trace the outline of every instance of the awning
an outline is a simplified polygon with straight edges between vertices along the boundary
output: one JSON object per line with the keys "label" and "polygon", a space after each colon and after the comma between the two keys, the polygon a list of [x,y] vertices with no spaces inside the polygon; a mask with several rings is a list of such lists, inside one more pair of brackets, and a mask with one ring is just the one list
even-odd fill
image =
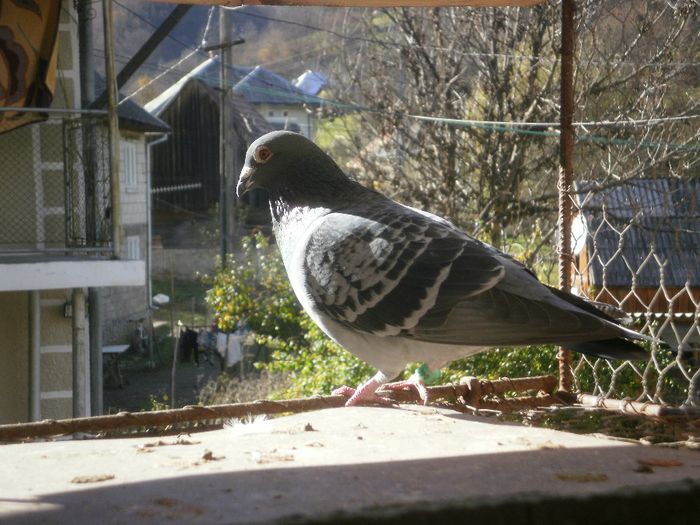
{"label": "awning", "polygon": [[[16,107],[27,108],[45,108],[50,106],[53,99],[56,75],[57,53],[57,35],[61,2],[53,0],[35,0],[31,2],[2,2],[0,12],[0,108]],[[2,133],[45,117],[41,112],[0,111],[0,133]]]}

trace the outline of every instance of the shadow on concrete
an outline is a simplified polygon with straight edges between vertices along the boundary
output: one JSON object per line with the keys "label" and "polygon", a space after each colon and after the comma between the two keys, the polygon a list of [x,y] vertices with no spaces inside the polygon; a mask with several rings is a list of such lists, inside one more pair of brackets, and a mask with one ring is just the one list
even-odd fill
{"label": "shadow on concrete", "polygon": [[[39,496],[33,501],[33,512],[3,513],[9,524],[116,523],[178,523],[209,524],[262,522],[357,524],[422,523],[487,525],[612,524],[697,524],[700,513],[700,478],[686,479],[676,470],[668,468],[639,473],[638,459],[670,452],[638,447],[631,453],[621,453],[622,447],[604,447],[566,449],[560,448],[419,460],[308,467],[271,467],[250,462],[249,469],[226,472],[226,458],[219,460],[220,473],[192,474],[135,483],[120,483],[117,478],[85,489]],[[4,500],[0,495],[0,505],[26,502],[18,499]],[[688,465],[698,472],[698,464]]]}

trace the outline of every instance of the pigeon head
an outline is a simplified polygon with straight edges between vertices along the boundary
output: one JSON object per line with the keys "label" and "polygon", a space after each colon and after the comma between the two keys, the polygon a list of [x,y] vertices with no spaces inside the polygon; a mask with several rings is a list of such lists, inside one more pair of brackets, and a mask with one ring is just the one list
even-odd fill
{"label": "pigeon head", "polygon": [[311,141],[297,133],[285,131],[276,131],[261,136],[251,144],[246,154],[245,162],[238,181],[236,192],[239,198],[249,191],[256,188],[266,190],[272,199],[280,199],[300,203],[313,195],[317,197],[335,195],[351,182],[333,160]]}

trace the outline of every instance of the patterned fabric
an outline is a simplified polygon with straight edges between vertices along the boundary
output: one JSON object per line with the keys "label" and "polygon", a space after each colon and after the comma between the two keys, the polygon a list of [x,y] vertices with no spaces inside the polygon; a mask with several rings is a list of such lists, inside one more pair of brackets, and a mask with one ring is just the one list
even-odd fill
{"label": "patterned fabric", "polygon": [[[54,0],[0,0],[0,107],[27,107],[40,108],[49,107],[52,103],[56,76],[58,23],[61,3]],[[45,117],[42,113],[30,113],[1,111],[0,116],[0,134]]]}

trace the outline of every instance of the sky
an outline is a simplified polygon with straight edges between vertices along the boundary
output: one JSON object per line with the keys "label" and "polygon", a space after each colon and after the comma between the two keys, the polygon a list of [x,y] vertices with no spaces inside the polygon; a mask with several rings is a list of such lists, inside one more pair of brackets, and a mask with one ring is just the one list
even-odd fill
{"label": "sky", "polygon": [[[322,24],[333,12],[316,8],[289,8],[248,6],[231,12],[235,34],[231,38],[243,36],[247,43],[234,49],[234,63],[247,66],[262,65],[279,73],[291,80],[307,69],[316,69],[319,62],[312,50],[295,49],[293,43],[296,38],[307,36],[314,31],[304,26],[304,22]],[[193,6],[168,36],[151,55],[122,91],[127,94],[132,93],[155,77],[160,77],[136,95],[135,100],[143,104],[207,58],[207,53],[197,49],[206,37],[206,44],[218,43],[219,39],[218,21],[220,9],[207,6]],[[115,30],[117,71],[128,61],[172,10],[175,5],[132,0],[113,0],[113,13]],[[95,58],[98,71],[104,69],[104,44],[100,37],[102,33],[102,21],[101,2],[97,1],[95,5]],[[211,17],[206,36],[205,29]]]}

